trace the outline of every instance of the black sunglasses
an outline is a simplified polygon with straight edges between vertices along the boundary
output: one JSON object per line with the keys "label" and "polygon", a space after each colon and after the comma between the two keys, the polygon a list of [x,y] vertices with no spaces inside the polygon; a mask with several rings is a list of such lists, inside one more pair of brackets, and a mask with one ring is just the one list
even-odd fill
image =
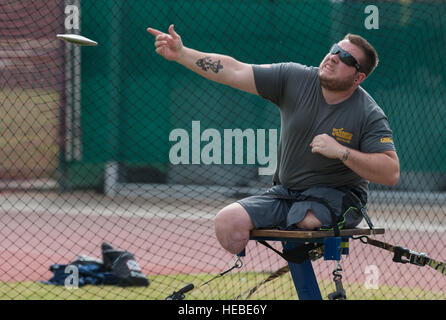
{"label": "black sunglasses", "polygon": [[359,64],[355,58],[349,53],[341,48],[338,44],[335,44],[331,47],[330,52],[332,54],[338,54],[339,52],[339,57],[342,62],[349,66],[355,67],[358,72],[361,68]]}

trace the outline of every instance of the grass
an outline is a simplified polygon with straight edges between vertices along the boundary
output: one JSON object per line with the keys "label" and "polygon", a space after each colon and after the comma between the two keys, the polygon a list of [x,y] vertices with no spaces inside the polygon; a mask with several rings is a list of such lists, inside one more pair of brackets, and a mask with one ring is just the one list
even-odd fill
{"label": "grass", "polygon": [[[268,273],[241,272],[227,275],[211,282],[207,285],[201,287],[199,286],[214,276],[210,274],[189,275],[183,274],[165,276],[159,275],[148,276],[151,284],[147,287],[139,287],[123,288],[112,286],[93,286],[89,285],[74,289],[69,289],[63,286],[44,285],[38,282],[16,282],[0,283],[0,299],[4,300],[17,299],[23,300],[27,299],[34,300],[159,300],[163,300],[169,295],[192,282],[197,288],[185,294],[187,300],[232,300],[240,294],[248,291],[258,283],[267,277]],[[379,286],[378,290],[366,289],[363,284],[353,283],[343,283],[349,300],[446,300],[446,293],[424,291],[419,288],[406,288],[386,286]],[[263,285],[257,291],[250,299],[275,300],[281,300],[298,299],[289,273],[277,279]],[[318,281],[323,298],[327,300],[327,295],[334,290],[334,282],[326,280],[327,281]],[[241,299],[246,299],[246,293]]]}

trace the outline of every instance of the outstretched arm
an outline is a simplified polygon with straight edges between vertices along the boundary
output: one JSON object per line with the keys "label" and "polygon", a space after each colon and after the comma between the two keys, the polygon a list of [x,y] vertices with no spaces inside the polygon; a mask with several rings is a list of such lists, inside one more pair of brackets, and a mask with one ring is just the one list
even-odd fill
{"label": "outstretched arm", "polygon": [[250,64],[240,62],[229,56],[212,53],[204,53],[184,46],[180,36],[175,32],[173,24],[169,26],[168,33],[164,33],[151,27],[146,30],[155,37],[155,42],[156,52],[167,60],[175,61],[196,73],[210,80],[247,92],[258,95],[257,89],[256,89],[252,67]]}

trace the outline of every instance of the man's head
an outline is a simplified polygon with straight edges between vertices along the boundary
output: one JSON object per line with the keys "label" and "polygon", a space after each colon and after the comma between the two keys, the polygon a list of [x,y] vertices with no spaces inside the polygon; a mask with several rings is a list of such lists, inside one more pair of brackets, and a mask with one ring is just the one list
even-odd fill
{"label": "man's head", "polygon": [[351,34],[347,34],[343,40],[333,46],[329,53],[325,56],[320,65],[318,74],[322,86],[327,89],[333,91],[346,91],[357,87],[364,81],[366,77],[372,73],[378,63],[378,56],[376,50],[365,39],[360,36]]}

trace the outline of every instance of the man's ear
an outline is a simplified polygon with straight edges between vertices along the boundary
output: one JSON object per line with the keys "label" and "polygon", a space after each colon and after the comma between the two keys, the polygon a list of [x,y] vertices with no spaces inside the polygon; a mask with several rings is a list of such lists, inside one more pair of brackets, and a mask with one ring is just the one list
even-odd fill
{"label": "man's ear", "polygon": [[355,83],[359,85],[360,84],[367,78],[366,74],[361,72],[358,72],[356,76]]}

